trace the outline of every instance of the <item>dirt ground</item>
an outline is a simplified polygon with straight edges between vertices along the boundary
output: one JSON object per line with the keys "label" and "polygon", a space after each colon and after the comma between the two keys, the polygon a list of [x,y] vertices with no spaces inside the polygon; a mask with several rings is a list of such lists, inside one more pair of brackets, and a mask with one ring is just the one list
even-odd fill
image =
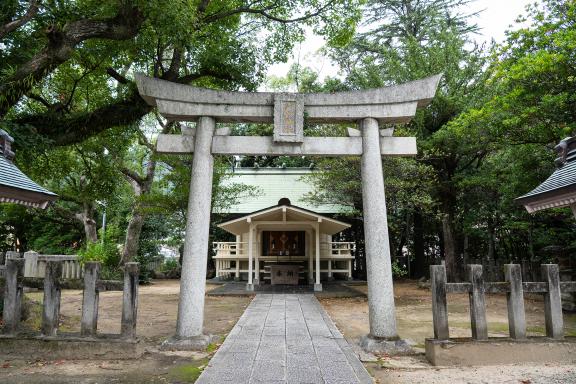
{"label": "dirt ground", "polygon": [[[190,383],[194,381],[218,345],[211,346],[207,353],[180,352],[176,353],[162,352],[158,350],[159,343],[174,333],[176,321],[179,287],[179,282],[174,280],[157,281],[152,285],[140,287],[137,334],[146,342],[147,351],[141,359],[129,361],[98,361],[0,360],[0,383]],[[521,365],[486,367],[438,368],[430,366],[421,354],[416,356],[394,358],[383,356],[376,362],[365,364],[378,383],[404,384],[411,383],[521,383],[526,384],[547,383],[576,383],[576,367],[567,365]],[[412,340],[416,348],[422,348],[425,338],[432,336],[432,320],[429,290],[419,290],[414,282],[397,282],[395,286],[398,325],[401,337]],[[367,298],[320,299],[323,305],[342,332],[351,343],[368,333]],[[252,299],[248,297],[217,297],[208,296],[206,300],[205,317],[205,332],[225,336]],[[121,292],[105,292],[100,295],[100,308],[99,331],[105,333],[118,333],[120,329]],[[450,331],[453,336],[470,336],[467,295],[450,295],[449,300]],[[63,291],[61,331],[77,331],[79,327],[82,291]],[[489,328],[491,336],[505,336],[507,332],[505,296],[489,295],[487,299]],[[544,329],[543,302],[539,300],[528,299],[525,303],[530,334],[541,334]],[[566,334],[576,335],[576,315],[565,315]],[[25,325],[34,328],[39,328],[39,317],[37,312]],[[26,296],[38,302],[42,299],[42,292],[31,292]],[[353,288],[365,292],[366,286],[355,286]],[[208,285],[207,290],[216,287]]]}
{"label": "dirt ground", "polygon": [[[194,382],[216,347],[211,345],[209,353],[179,352],[180,353],[158,351],[158,345],[165,339],[173,335],[176,327],[179,287],[179,280],[159,280],[150,285],[139,287],[137,335],[146,343],[146,352],[141,359],[129,361],[107,360],[102,361],[30,360],[0,360],[0,383],[148,383],[183,383]],[[206,296],[204,325],[205,333],[224,336],[229,332],[250,302],[251,297],[216,297]],[[100,293],[98,331],[102,333],[120,333],[122,292],[104,292]],[[61,305],[61,321],[60,330],[64,332],[78,332],[80,325],[82,298],[82,290],[67,290],[62,292]],[[39,329],[40,323],[40,313],[35,313],[25,322],[25,327]],[[42,301],[42,292],[30,292],[25,296],[38,302]],[[207,285],[207,290],[213,289],[217,285]]]}
{"label": "dirt ground", "polygon": [[[514,383],[532,384],[539,383],[576,383],[576,367],[569,365],[559,365],[547,364],[507,365],[488,367],[436,368],[428,364],[423,355],[409,357],[393,357],[382,356],[378,362],[366,364],[369,370],[379,383],[403,384],[414,383]],[[400,336],[411,341],[417,350],[423,353],[424,339],[433,335],[431,304],[431,295],[429,290],[418,288],[416,282],[395,282],[395,298],[398,328]],[[322,304],[338,327],[349,341],[354,342],[368,333],[368,312],[367,297],[366,298],[321,299]],[[448,294],[448,304],[450,333],[451,337],[471,337],[468,294]],[[486,300],[489,337],[508,336],[506,295],[487,295]],[[525,304],[528,335],[545,335],[543,301],[540,297],[526,298]],[[564,314],[565,335],[576,336],[576,314]],[[354,286],[354,288],[367,293],[367,286]]]}
{"label": "dirt ground", "polygon": [[[152,284],[139,287],[137,332],[138,336],[150,344],[157,343],[173,335],[176,327],[177,312],[179,293],[179,280],[157,280]],[[208,334],[224,335],[231,329],[250,301],[247,297],[242,298],[222,297],[211,297],[207,296],[205,306],[205,329]],[[122,305],[122,291],[100,293],[99,302],[98,333],[120,333],[120,324]],[[61,305],[61,323],[60,330],[66,332],[79,332],[80,326],[82,299],[82,290],[67,290],[62,292]],[[37,302],[42,302],[43,292],[32,292],[26,295]],[[32,327],[39,327],[39,324],[33,324],[34,321],[40,321],[38,316],[27,323]],[[206,290],[209,291],[219,286],[207,284]]]}

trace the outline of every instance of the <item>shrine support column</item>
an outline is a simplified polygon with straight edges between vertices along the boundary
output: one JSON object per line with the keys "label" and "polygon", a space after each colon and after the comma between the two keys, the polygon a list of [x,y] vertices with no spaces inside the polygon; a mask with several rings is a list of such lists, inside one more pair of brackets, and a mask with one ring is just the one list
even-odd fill
{"label": "shrine support column", "polygon": [[361,169],[366,261],[368,292],[370,337],[379,340],[394,340],[398,338],[396,322],[389,239],[383,174],[381,158],[379,125],[377,120],[372,118],[365,118],[361,122],[363,152],[361,159]]}
{"label": "shrine support column", "polygon": [[248,239],[248,281],[246,286],[246,290],[248,291],[252,291],[254,290],[253,279],[253,232],[254,232],[253,228],[254,228],[252,223],[250,222],[249,228]]}
{"label": "shrine support column", "polygon": [[320,258],[321,254],[320,245],[320,228],[319,223],[315,223],[315,278],[314,291],[318,292],[322,292],[322,285],[320,281]]}
{"label": "shrine support column", "polygon": [[189,198],[187,212],[187,219],[180,288],[180,298],[178,310],[176,339],[184,339],[202,336],[203,328],[206,276],[209,236],[213,169],[213,157],[211,153],[212,139],[215,128],[215,120],[210,117],[200,117],[196,129]]}

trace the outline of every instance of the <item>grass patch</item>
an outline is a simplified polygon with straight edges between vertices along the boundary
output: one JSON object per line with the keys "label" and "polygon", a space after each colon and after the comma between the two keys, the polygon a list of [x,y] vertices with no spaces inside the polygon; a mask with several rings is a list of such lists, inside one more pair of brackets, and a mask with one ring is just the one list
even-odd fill
{"label": "grass patch", "polygon": [[543,335],[546,333],[545,327],[543,326],[528,326],[526,330],[527,330],[528,333],[535,333]]}
{"label": "grass patch", "polygon": [[493,333],[508,333],[509,331],[509,327],[507,323],[489,323],[488,326],[488,330]]}
{"label": "grass patch", "polygon": [[209,359],[202,359],[194,362],[190,364],[185,364],[179,365],[171,369],[168,374],[170,379],[180,382],[189,383],[194,383],[198,378],[204,369]]}
{"label": "grass patch", "polygon": [[206,351],[206,352],[211,353],[217,350],[218,346],[218,345],[214,343],[211,343],[207,346]]}
{"label": "grass patch", "polygon": [[29,299],[26,296],[24,304],[26,306],[27,316],[26,320],[22,323],[26,326],[24,327],[35,331],[41,329],[42,319],[42,300],[39,302]]}

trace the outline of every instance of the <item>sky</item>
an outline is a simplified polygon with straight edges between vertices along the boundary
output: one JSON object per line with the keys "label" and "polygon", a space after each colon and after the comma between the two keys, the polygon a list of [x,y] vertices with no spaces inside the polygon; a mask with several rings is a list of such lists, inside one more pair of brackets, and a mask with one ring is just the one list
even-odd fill
{"label": "sky", "polygon": [[[472,13],[483,10],[474,20],[481,28],[480,33],[475,37],[478,44],[489,42],[493,39],[500,43],[505,38],[505,32],[518,16],[523,13],[526,5],[536,0],[475,0],[465,11]],[[328,58],[316,53],[324,44],[323,38],[310,32],[304,42],[296,46],[293,51],[291,60],[287,63],[281,63],[271,66],[268,71],[268,76],[272,75],[281,77],[285,76],[293,63],[298,62],[302,65],[312,68],[320,74],[320,79],[324,79],[327,76],[338,76],[338,69]]]}

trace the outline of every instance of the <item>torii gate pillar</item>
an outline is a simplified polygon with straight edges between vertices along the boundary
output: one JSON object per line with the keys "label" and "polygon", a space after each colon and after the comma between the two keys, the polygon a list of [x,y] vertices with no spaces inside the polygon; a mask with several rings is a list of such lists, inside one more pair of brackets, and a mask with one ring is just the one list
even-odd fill
{"label": "torii gate pillar", "polygon": [[366,263],[368,290],[370,335],[376,338],[398,339],[396,324],[389,239],[384,184],[379,142],[379,129],[377,119],[367,118],[361,121],[363,149],[361,160],[362,191]]}
{"label": "torii gate pillar", "polygon": [[202,336],[204,312],[206,275],[209,238],[213,169],[213,157],[211,153],[212,138],[215,130],[215,120],[210,117],[203,117],[198,120],[191,175],[190,189],[187,212],[187,221],[184,246],[182,266],[176,336],[179,340],[194,337],[199,337],[201,343],[210,341]]}
{"label": "torii gate pillar", "polygon": [[[202,334],[213,165],[213,154],[230,155],[361,156],[361,166],[367,270],[370,334],[362,340],[363,347],[368,351],[393,353],[406,351],[410,347],[397,335],[385,195],[381,156],[416,156],[416,140],[412,137],[394,137],[389,130],[379,130],[379,123],[390,124],[409,122],[418,108],[426,106],[433,97],[440,79],[439,75],[395,86],[369,90],[326,94],[292,94],[231,92],[203,89],[150,78],[137,74],[136,80],[141,96],[167,119],[198,122],[193,135],[159,135],[157,143],[157,152],[175,154],[194,153],[183,260],[179,308],[176,335],[164,344],[165,349],[203,349],[209,343],[210,337]],[[229,136],[227,129],[216,129],[216,122],[254,122],[274,124],[274,136],[266,137]],[[303,134],[304,116],[309,124],[359,122],[360,130],[348,128],[348,137],[308,137]]]}

